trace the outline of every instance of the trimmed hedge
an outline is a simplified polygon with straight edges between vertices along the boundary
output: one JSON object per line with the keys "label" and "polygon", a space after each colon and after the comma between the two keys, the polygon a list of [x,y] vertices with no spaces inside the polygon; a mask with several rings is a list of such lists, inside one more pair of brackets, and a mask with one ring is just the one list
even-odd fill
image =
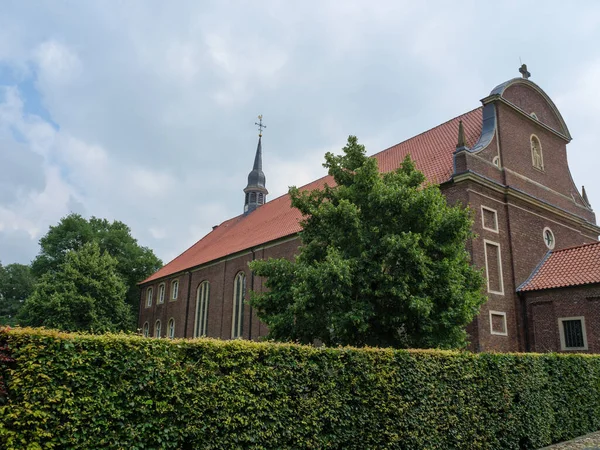
{"label": "trimmed hedge", "polygon": [[245,448],[379,448],[500,449],[537,448],[600,429],[600,357],[587,355],[529,354],[477,354],[443,351],[410,351],[386,349],[318,348],[297,345],[211,340],[161,340],[122,335],[76,335],[36,329],[14,329],[0,333],[0,347],[8,344],[13,361],[0,362],[0,373],[6,377],[8,401],[0,407],[0,442],[6,449],[37,448],[94,448],[137,449],[166,448],[194,449]]}

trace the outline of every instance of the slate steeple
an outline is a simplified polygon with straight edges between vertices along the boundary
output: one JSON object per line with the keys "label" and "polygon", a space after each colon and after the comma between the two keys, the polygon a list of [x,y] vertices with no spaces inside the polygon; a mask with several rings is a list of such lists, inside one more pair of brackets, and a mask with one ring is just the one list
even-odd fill
{"label": "slate steeple", "polygon": [[248,174],[248,183],[244,191],[245,195],[244,214],[250,213],[251,212],[261,205],[265,203],[268,192],[266,188],[266,178],[264,173],[262,170],[262,129],[267,127],[262,124],[262,115],[258,115],[259,123],[255,124],[259,126],[259,138],[254,163],[252,171]]}

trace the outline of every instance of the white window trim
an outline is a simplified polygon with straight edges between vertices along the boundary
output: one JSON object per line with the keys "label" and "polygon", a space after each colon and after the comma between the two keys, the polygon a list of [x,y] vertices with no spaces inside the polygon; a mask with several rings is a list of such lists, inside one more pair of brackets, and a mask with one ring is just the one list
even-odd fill
{"label": "white window trim", "polygon": [[[196,304],[194,328],[194,338],[206,336],[208,321],[208,311],[210,292],[210,282],[206,280],[198,285],[196,297]],[[201,303],[201,294],[203,286],[207,286],[203,289],[207,289],[206,300],[204,306],[203,317],[200,319],[199,315]],[[199,320],[201,321],[205,332],[201,334],[198,332]]]}
{"label": "white window trim", "polygon": [[[162,333],[162,325],[160,320],[158,320],[155,322],[153,336],[156,338],[160,338]],[[157,337],[157,327],[159,332]],[[158,323],[158,328],[157,326]]]}
{"label": "white window trim", "polygon": [[150,335],[149,322],[146,321],[143,326],[142,331],[142,336],[145,337],[149,337]]}
{"label": "white window trim", "polygon": [[[232,317],[231,338],[234,339],[241,338],[243,329],[243,315],[246,285],[246,274],[242,271],[237,273],[234,279],[233,306],[232,313]],[[235,325],[236,309],[237,283],[238,277],[240,277],[243,276],[242,291],[242,298],[239,307],[239,319],[237,331]]]}
{"label": "white window trim", "polygon": [[[558,322],[560,338],[561,350],[564,351],[569,351],[588,350],[588,343],[584,316],[577,316],[575,317],[566,317],[558,318]],[[584,346],[582,347],[566,347],[563,322],[565,321],[569,321],[572,320],[579,320],[581,321]]]}
{"label": "white window trim", "polygon": [[[490,328],[490,332],[492,335],[507,336],[508,336],[508,329],[507,325],[506,312],[496,311],[490,310],[489,313]],[[492,316],[495,315],[502,316],[503,318],[505,332],[502,332],[494,331],[493,327]]]}
{"label": "white window trim", "polygon": [[[556,244],[556,237],[552,230],[548,227],[544,227],[542,234],[542,238],[544,243],[548,249],[552,250],[555,248]],[[548,231],[551,233],[553,241],[552,244],[552,246],[548,246],[548,245],[545,238],[546,231]]]}
{"label": "white window trim", "polygon": [[[172,301],[177,300],[179,292],[179,279],[176,279],[171,281],[171,288],[170,292],[171,296],[170,300]],[[176,283],[177,287],[177,289],[175,293],[173,288]]]}
{"label": "white window trim", "polygon": [[[484,253],[486,274],[487,292],[490,293],[500,295],[504,295],[503,273],[501,251],[501,247],[499,243],[492,241],[484,239]],[[489,278],[488,258],[487,253],[487,244],[495,245],[498,249],[498,255],[499,279],[501,291],[494,291],[490,289]]]}
{"label": "white window trim", "polygon": [[[157,304],[161,304],[164,303],[164,300],[166,292],[166,287],[164,282],[162,283],[160,283],[158,287]],[[162,288],[162,301],[161,298],[161,286]]]}
{"label": "white window trim", "polygon": [[145,307],[148,308],[152,306],[153,293],[153,289],[152,287],[148,287],[146,293],[146,298]]}
{"label": "white window trim", "polygon": [[[492,208],[481,205],[481,209],[482,227],[485,230],[491,231],[492,232],[499,233],[498,221],[498,217],[497,210],[496,210]],[[488,211],[493,212],[494,216],[495,229],[485,227],[484,209]]]}
{"label": "white window trim", "polygon": [[[173,339],[175,336],[175,319],[172,317],[171,317],[168,322],[167,327],[167,336],[169,339]],[[172,329],[171,327],[171,323],[173,324]],[[171,334],[171,329],[174,332],[172,333]]]}

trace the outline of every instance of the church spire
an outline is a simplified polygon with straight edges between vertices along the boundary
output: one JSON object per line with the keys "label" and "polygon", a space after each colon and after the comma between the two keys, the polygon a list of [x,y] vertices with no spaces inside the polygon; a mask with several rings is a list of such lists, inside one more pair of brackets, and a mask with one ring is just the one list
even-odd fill
{"label": "church spire", "polygon": [[248,177],[248,183],[244,191],[245,195],[244,214],[251,212],[259,206],[265,203],[268,192],[266,188],[266,178],[262,169],[262,129],[267,127],[262,122],[262,115],[258,115],[259,123],[255,123],[259,128],[259,137],[253,168]]}

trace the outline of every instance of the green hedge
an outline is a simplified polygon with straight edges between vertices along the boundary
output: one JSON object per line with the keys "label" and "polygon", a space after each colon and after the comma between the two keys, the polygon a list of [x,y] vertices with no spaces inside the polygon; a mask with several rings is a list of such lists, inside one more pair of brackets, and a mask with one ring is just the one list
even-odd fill
{"label": "green hedge", "polygon": [[408,448],[466,448],[537,448],[600,429],[600,356],[537,354],[477,354],[442,351],[406,351],[386,349],[320,349],[304,346],[240,341],[194,340],[161,340],[119,335],[96,336],[69,334],[33,329],[14,329],[0,333],[0,346],[7,344],[14,362],[0,363],[8,388],[8,401],[0,407],[0,445],[7,449],[36,448],[101,448],[144,449],[157,448],[206,449],[229,448]]}

